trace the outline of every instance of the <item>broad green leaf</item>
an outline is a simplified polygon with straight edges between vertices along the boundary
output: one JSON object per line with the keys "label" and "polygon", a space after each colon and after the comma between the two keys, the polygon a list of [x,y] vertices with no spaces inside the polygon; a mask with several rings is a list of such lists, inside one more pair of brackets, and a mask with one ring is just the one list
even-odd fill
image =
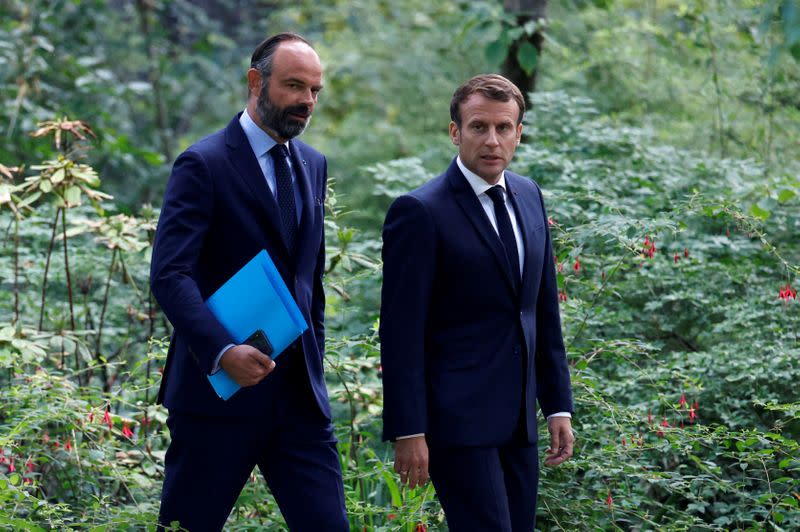
{"label": "broad green leaf", "polygon": [[499,39],[486,46],[485,53],[488,62],[493,65],[498,65],[504,61],[508,53],[509,45],[505,42]]}
{"label": "broad green leaf", "polygon": [[763,208],[756,204],[754,204],[749,208],[749,213],[753,216],[762,220],[767,220],[771,216],[771,212]]}
{"label": "broad green leaf", "polygon": [[71,205],[76,205],[80,204],[81,190],[78,186],[73,186],[68,188],[65,192],[64,197],[66,202]]}
{"label": "broad green leaf", "polygon": [[65,176],[65,169],[63,168],[59,168],[54,172],[50,178],[50,182],[53,184],[57,184],[64,180]]}
{"label": "broad green leaf", "polygon": [[52,188],[52,183],[47,179],[42,179],[39,184],[39,188],[43,193],[47,193],[51,192]]}
{"label": "broad green leaf", "polygon": [[784,189],[779,192],[778,198],[778,202],[784,203],[790,200],[796,196],[796,191],[789,189]]}
{"label": "broad green leaf", "polygon": [[530,42],[526,41],[519,46],[516,54],[518,62],[524,71],[529,75],[533,72],[538,62],[538,53],[535,47]]}

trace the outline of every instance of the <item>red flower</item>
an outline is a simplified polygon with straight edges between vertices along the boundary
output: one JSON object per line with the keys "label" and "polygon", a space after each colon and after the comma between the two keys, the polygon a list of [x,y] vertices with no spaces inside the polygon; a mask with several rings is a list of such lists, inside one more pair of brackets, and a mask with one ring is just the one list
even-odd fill
{"label": "red flower", "polygon": [[693,404],[693,407],[695,411],[699,410],[699,403],[696,399]]}
{"label": "red flower", "polygon": [[564,302],[568,301],[567,300],[567,295],[565,291],[559,291],[559,301]]}
{"label": "red flower", "polygon": [[691,422],[694,422],[697,416],[696,415],[696,411],[693,407],[689,409],[689,418]]}
{"label": "red flower", "polygon": [[50,441],[49,433],[47,432],[45,432],[42,438],[43,442],[46,443]]}
{"label": "red flower", "polygon": [[549,226],[553,226],[554,224],[553,218],[552,217],[548,217],[548,222]]}
{"label": "red flower", "polygon": [[652,259],[654,257],[655,249],[656,249],[654,244],[649,250],[648,254],[647,252],[648,257]]}
{"label": "red flower", "polygon": [[605,271],[601,272],[601,278],[604,280],[606,276],[605,272],[603,272]]}
{"label": "red flower", "polygon": [[676,263],[676,265],[679,261],[679,256],[677,252],[674,255],[674,263]]}
{"label": "red flower", "polygon": [[64,447],[65,451],[70,452],[72,448],[71,443],[69,439],[67,439],[67,440]]}
{"label": "red flower", "polygon": [[89,423],[92,423],[94,419],[94,416],[93,411],[89,411],[87,419]]}
{"label": "red flower", "polygon": [[623,436],[622,435],[621,442],[622,446],[625,447],[627,446],[627,442],[625,437]]}
{"label": "red flower", "polygon": [[56,449],[60,448],[60,442],[56,441],[55,441],[53,445],[54,448]]}
{"label": "red flower", "polygon": [[648,424],[652,424],[653,423],[653,419],[652,412],[650,411],[648,411]]}
{"label": "red flower", "polygon": [[666,416],[665,415],[661,424],[662,427],[668,427],[670,426],[667,420]]}
{"label": "red flower", "polygon": [[689,253],[688,248],[684,248],[684,257],[687,258],[689,257]]}
{"label": "red flower", "polygon": [[416,527],[415,528],[415,532],[427,532],[427,527],[425,524],[421,523],[417,523]]}
{"label": "red flower", "polygon": [[560,274],[563,270],[564,265],[563,262],[559,262],[557,266],[557,270]]}
{"label": "red flower", "polygon": [[113,422],[110,415],[109,409],[106,409],[103,418],[103,423],[105,423],[109,428],[109,429],[113,428]]}
{"label": "red flower", "polygon": [[387,516],[388,521],[389,520],[393,520],[397,518],[396,514],[392,513],[389,513]]}
{"label": "red flower", "polygon": [[10,474],[11,473],[15,472],[16,470],[13,459],[12,457],[9,462],[8,470]]}
{"label": "red flower", "polygon": [[650,247],[649,235],[648,237],[647,234],[644,242],[643,247],[646,248]]}
{"label": "red flower", "polygon": [[687,402],[686,398],[685,393],[682,393],[679,402],[679,404],[681,408],[685,408],[687,406]]}
{"label": "red flower", "polygon": [[574,271],[577,273],[580,271],[581,265],[578,258],[577,257],[573,266]]}
{"label": "red flower", "polygon": [[126,421],[123,425],[122,432],[123,436],[129,439],[131,439],[132,438],[134,434],[130,428],[127,422]]}
{"label": "red flower", "polygon": [[609,489],[608,494],[606,500],[607,501],[605,501],[610,511],[612,509],[613,505],[613,498]]}
{"label": "red flower", "polygon": [[31,459],[28,459],[26,463],[26,468],[28,472],[33,472],[34,470],[34,465]]}

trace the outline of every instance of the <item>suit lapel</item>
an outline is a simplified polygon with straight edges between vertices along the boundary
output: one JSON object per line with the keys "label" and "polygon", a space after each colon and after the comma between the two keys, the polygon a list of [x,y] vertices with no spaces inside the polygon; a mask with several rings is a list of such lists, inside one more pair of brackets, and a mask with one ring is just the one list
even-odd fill
{"label": "suit lapel", "polygon": [[454,158],[447,172],[449,181],[456,201],[465,213],[470,222],[492,252],[499,268],[503,272],[503,276],[509,289],[514,293],[514,285],[509,268],[507,256],[499,238],[474,191],[458,167]]}
{"label": "suit lapel", "polygon": [[536,204],[539,200],[527,193],[519,181],[523,178],[506,173],[506,182],[509,187],[511,201],[514,206],[518,224],[523,237],[524,259],[522,278],[522,290],[521,294],[523,304],[534,295],[533,287],[538,284],[541,273],[532,270],[537,261],[534,251],[539,247],[544,246],[544,242],[536,238],[538,228],[541,224],[541,220],[536,217],[537,211],[531,206]]}
{"label": "suit lapel", "polygon": [[226,131],[226,142],[229,149],[229,158],[240,176],[246,184],[266,215],[270,225],[278,235],[277,240],[281,242],[283,251],[288,253],[281,234],[281,224],[277,202],[270,192],[264,176],[248,140],[242,129],[237,115],[229,125]]}
{"label": "suit lapel", "polygon": [[308,163],[299,148],[296,142],[289,142],[292,159],[292,165],[294,170],[295,178],[299,187],[302,207],[297,236],[297,241],[295,245],[298,264],[302,264],[306,259],[305,254],[310,251],[316,251],[311,249],[306,245],[310,240],[313,224],[315,212],[311,182],[308,170]]}

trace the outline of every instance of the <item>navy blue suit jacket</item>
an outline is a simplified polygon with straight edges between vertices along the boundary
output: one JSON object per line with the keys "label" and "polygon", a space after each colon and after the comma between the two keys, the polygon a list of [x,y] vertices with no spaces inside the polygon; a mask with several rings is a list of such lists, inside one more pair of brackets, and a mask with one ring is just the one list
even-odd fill
{"label": "navy blue suit jacket", "polygon": [[221,348],[234,341],[205,305],[203,301],[263,248],[267,250],[296,301],[309,327],[300,340],[303,351],[297,356],[304,356],[312,389],[322,412],[330,419],[330,413],[322,366],[324,350],[324,297],[322,283],[324,264],[323,220],[327,173],[327,164],[323,155],[300,141],[290,140],[290,152],[302,199],[302,215],[299,225],[295,253],[290,255],[281,236],[279,210],[237,116],[223,129],[194,144],[177,158],[169,180],[155,238],[151,268],[151,290],[174,328],[158,399],[173,412],[213,415],[251,416],[260,414],[265,407],[270,381],[269,376],[255,386],[243,388],[226,402],[218,398],[206,379]]}
{"label": "navy blue suit jacket", "polygon": [[[399,436],[424,433],[430,446],[494,446],[508,443],[515,431],[524,392],[528,441],[537,441],[535,404],[537,399],[544,415],[573,410],[569,375],[561,331],[555,274],[548,224],[541,193],[534,181],[506,171],[506,182],[524,240],[524,266],[521,289],[515,291],[503,246],[476,195],[454,160],[447,171],[414,191],[395,200],[387,214],[383,232],[384,279],[382,293],[380,331],[384,388],[384,439],[393,440]],[[528,368],[525,380],[521,374],[521,367]]]}

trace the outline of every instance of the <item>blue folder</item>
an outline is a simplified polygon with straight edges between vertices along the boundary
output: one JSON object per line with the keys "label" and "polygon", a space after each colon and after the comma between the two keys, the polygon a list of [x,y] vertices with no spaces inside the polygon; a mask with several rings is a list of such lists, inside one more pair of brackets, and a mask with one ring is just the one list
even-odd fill
{"label": "blue folder", "polygon": [[[270,341],[274,350],[271,356],[273,360],[307,329],[308,325],[271,259],[266,251],[262,250],[205,301],[206,305],[230,334],[237,344],[241,344],[257,330],[262,330]],[[207,378],[220,398],[227,400],[241,387],[222,368]]]}

